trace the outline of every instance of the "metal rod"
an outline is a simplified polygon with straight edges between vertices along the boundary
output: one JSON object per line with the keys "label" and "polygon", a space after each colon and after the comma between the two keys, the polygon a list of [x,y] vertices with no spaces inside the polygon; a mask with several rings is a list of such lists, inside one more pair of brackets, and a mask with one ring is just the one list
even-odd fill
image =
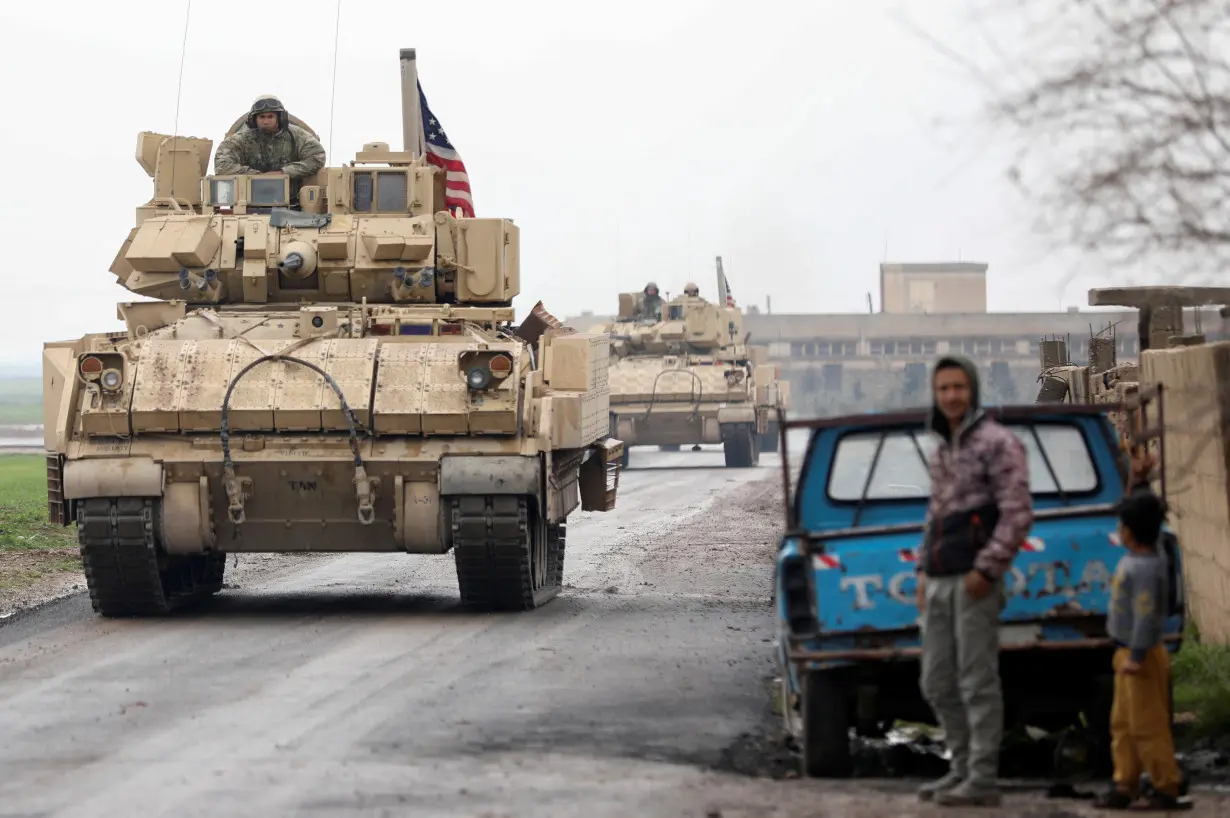
{"label": "metal rod", "polygon": [[[929,410],[925,407],[884,413],[865,413],[794,420],[788,422],[789,428],[802,428],[819,429],[846,426],[861,426],[872,428],[901,425],[924,425]],[[996,419],[1025,419],[1043,416],[1079,416],[1096,415],[1125,410],[1127,401],[1114,403],[1044,404],[1028,404],[988,407],[985,413]]]}
{"label": "metal rod", "polygon": [[416,158],[425,151],[423,140],[424,135],[418,86],[416,52],[415,48],[402,48],[400,52],[402,104],[403,150],[409,152]]}
{"label": "metal rod", "polygon": [[795,518],[791,492],[789,458],[787,448],[786,419],[784,411],[780,404],[775,407],[778,421],[778,428],[783,484],[783,497],[785,516],[787,523],[787,532],[795,529],[797,522]]}
{"label": "metal rod", "polygon": [[1167,499],[1166,456],[1164,403],[1163,396],[1163,385],[1160,381],[1157,385],[1157,395],[1159,426],[1162,433],[1159,439],[1159,458],[1160,480],[1161,497],[1164,503]]}
{"label": "metal rod", "polygon": [[885,442],[887,437],[887,429],[881,432],[877,442],[877,446],[869,467],[869,471],[863,486],[862,491],[851,522],[851,527],[857,527],[863,509],[866,503],[868,490],[873,477]]}
{"label": "metal rod", "polygon": [[1062,502],[1066,505],[1068,504],[1068,499],[1066,494],[1063,489],[1058,476],[1049,458],[1038,434],[1036,425],[1031,425],[1030,428],[1032,436],[1038,447],[1039,452],[1060,496]]}
{"label": "metal rod", "polygon": [[[789,655],[790,661],[795,663],[864,660],[887,661],[920,657],[922,650],[920,646],[906,648],[889,648],[855,649],[827,651],[805,650],[792,650]],[[1030,642],[1010,643],[999,646],[1001,651],[1051,650],[1069,650],[1107,648],[1115,646],[1114,640],[1110,638],[1087,638],[1068,641],[1054,641],[1037,640]],[[1162,641],[1172,643],[1182,641],[1181,634],[1169,634],[1164,637]]]}
{"label": "metal rod", "polygon": [[[877,536],[904,533],[922,532],[924,528],[923,522],[917,522],[861,527],[851,527],[820,532],[806,531],[797,535],[811,539],[828,541],[865,536]],[[1105,515],[1115,513],[1115,504],[1104,503],[1081,506],[1065,506],[1057,508],[1039,509],[1034,512],[1035,521],[1070,519]]]}

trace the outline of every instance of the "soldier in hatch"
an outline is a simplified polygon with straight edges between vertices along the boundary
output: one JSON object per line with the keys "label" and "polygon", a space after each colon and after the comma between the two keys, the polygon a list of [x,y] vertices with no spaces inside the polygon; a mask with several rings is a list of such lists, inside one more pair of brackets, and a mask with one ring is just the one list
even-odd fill
{"label": "soldier in hatch", "polygon": [[246,121],[246,125],[221,143],[215,154],[215,174],[252,174],[282,172],[290,176],[292,201],[297,200],[297,195],[304,178],[314,175],[325,165],[325,150],[318,140],[305,129],[290,123],[288,113],[278,98],[272,95],[263,95],[254,101]]}
{"label": "soldier in hatch", "polygon": [[637,318],[647,319],[661,320],[662,309],[663,301],[659,293],[656,283],[650,281],[644,289],[642,302]]}
{"label": "soldier in hatch", "polygon": [[699,298],[699,287],[694,283],[690,282],[685,285],[684,294],[686,296]]}

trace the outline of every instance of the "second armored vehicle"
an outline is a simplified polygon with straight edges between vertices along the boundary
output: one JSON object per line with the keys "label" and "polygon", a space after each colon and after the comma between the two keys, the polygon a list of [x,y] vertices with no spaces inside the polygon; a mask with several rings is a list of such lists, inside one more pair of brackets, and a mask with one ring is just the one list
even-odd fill
{"label": "second armored vehicle", "polygon": [[[771,420],[781,399],[776,367],[757,361],[742,331],[742,315],[739,309],[712,303],[696,295],[683,295],[662,303],[660,314],[646,310],[640,293],[620,293],[620,311],[615,322],[595,329],[610,333],[612,358],[609,376],[611,435],[624,443],[622,465],[630,463],[630,446],[656,445],[665,448],[721,443],[727,467],[749,467],[758,464],[760,451],[770,449]],[[719,292],[724,288],[724,277],[719,268]]]}
{"label": "second armored vehicle", "polygon": [[[614,507],[620,443],[608,438],[608,338],[568,331],[538,307],[514,333],[512,300],[519,290],[519,228],[508,219],[459,217],[444,205],[444,171],[420,153],[371,142],[348,165],[326,168],[294,185],[285,173],[207,175],[211,140],[141,133],[136,155],[156,189],[110,267],[124,288],[154,300],[119,305],[126,330],[44,345],[49,508],[53,521],[77,524],[85,575],[95,611],[107,616],[157,614],[221,589],[226,555],[233,552],[454,552],[462,601],[487,609],[529,609],[550,600],[562,589],[566,519],[576,507],[601,511]],[[418,95],[412,50],[402,52],[404,116],[430,118]]]}

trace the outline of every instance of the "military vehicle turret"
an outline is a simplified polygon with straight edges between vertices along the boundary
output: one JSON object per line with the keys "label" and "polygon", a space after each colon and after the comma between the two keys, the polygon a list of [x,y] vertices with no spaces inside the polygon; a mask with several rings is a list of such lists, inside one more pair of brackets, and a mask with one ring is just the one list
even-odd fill
{"label": "military vehicle turret", "polygon": [[736,307],[726,307],[725,282],[718,259],[719,302],[712,303],[697,295],[684,295],[662,302],[660,315],[637,293],[620,293],[618,318],[612,323],[592,328],[592,332],[606,331],[611,337],[610,399],[611,435],[624,443],[622,465],[629,464],[631,445],[655,445],[665,448],[722,443],[728,467],[748,467],[758,464],[761,448],[767,448],[772,414],[781,400],[776,366],[765,364],[759,352],[749,347],[742,329],[742,312]]}
{"label": "military vehicle turret", "polygon": [[462,602],[490,610],[532,609],[560,593],[567,517],[576,508],[605,511],[614,506],[621,444],[608,436],[608,337],[563,328],[539,304],[517,329],[511,301],[519,292],[519,228],[508,218],[466,218],[444,206],[444,174],[411,140],[422,116],[413,49],[401,52],[406,151],[371,142],[350,162],[292,183],[286,174],[208,175],[211,140],[142,132],[135,156],[155,185],[110,268],[122,286],[151,300],[118,305],[126,329],[44,344],[49,516],[61,524],[77,523],[85,576],[95,611],[103,615],[157,615],[221,589],[226,554],[238,552],[363,552],[454,553]]}

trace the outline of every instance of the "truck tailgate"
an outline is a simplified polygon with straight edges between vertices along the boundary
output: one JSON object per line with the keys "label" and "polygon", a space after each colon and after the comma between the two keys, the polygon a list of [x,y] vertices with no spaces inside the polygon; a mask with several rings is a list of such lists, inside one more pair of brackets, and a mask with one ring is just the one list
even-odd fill
{"label": "truck tailgate", "polygon": [[[1007,603],[1001,619],[1006,623],[1038,621],[1062,613],[1066,617],[1086,615],[1104,616],[1107,612],[1110,578],[1123,551],[1116,543],[1114,517],[1102,516],[1039,520],[1021,548],[1005,583]],[[885,631],[911,628],[917,624],[919,613],[915,604],[915,561],[920,532],[898,534],[875,534],[850,536],[813,546],[812,562],[820,633],[833,635],[861,631]]]}

